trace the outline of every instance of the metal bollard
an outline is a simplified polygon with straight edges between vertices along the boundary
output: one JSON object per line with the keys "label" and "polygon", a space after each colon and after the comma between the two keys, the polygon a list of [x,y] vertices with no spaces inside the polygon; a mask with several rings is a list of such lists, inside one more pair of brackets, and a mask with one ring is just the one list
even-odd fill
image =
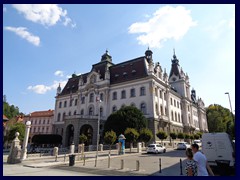
{"label": "metal bollard", "polygon": [[161,170],[161,158],[159,158],[159,173],[163,172]]}
{"label": "metal bollard", "polygon": [[136,171],[139,171],[140,169],[140,163],[138,159],[136,162]]}
{"label": "metal bollard", "polygon": [[83,166],[85,166],[85,154],[83,157]]}
{"label": "metal bollard", "polygon": [[180,158],[180,175],[183,175],[182,170],[182,160]]}
{"label": "metal bollard", "polygon": [[124,161],[125,160],[121,159],[121,169],[124,169]]}
{"label": "metal bollard", "polygon": [[109,151],[108,158],[108,168],[110,168],[110,153]]}

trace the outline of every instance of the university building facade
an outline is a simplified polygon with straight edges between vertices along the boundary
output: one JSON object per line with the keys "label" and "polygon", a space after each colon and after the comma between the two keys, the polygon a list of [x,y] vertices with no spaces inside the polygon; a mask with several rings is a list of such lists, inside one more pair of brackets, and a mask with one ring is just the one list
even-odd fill
{"label": "university building facade", "polygon": [[192,89],[190,93],[190,84],[188,75],[184,73],[175,54],[173,55],[171,71],[169,75],[163,70],[159,62],[154,64],[152,56],[152,51],[148,49],[143,56],[117,64],[112,63],[112,58],[107,51],[101,56],[101,61],[93,65],[91,71],[84,74],[78,75],[73,74],[63,89],[59,86],[57,90],[54,115],[53,128],[54,133],[62,135],[63,139],[63,146],[68,146],[72,143],[79,144],[79,134],[85,134],[88,138],[86,145],[96,145],[97,139],[98,120],[100,117],[100,142],[102,141],[104,124],[110,114],[124,106],[134,106],[141,110],[148,120],[148,126],[152,131],[154,135],[153,141],[159,141],[156,134],[158,130],[164,130],[168,135],[171,131],[176,133],[183,132],[191,134],[198,132],[208,132],[206,113],[202,98],[196,98],[196,91]]}

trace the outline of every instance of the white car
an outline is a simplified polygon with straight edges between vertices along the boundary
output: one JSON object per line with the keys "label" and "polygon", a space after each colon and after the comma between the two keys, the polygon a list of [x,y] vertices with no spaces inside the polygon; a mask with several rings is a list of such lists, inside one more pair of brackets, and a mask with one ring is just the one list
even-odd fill
{"label": "white car", "polygon": [[186,150],[187,148],[191,148],[191,145],[189,143],[185,142],[181,142],[177,144],[177,149],[181,149]]}
{"label": "white car", "polygon": [[202,145],[201,140],[194,140],[193,142],[194,144],[198,144],[199,147],[203,146]]}
{"label": "white car", "polygon": [[166,148],[160,144],[152,144],[148,145],[147,149],[147,153],[165,153],[166,152]]}

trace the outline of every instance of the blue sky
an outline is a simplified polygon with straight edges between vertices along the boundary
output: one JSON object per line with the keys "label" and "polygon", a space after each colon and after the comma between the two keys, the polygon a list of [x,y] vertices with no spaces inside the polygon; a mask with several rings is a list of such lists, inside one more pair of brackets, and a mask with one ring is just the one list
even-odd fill
{"label": "blue sky", "polygon": [[117,5],[73,5],[69,4],[59,5],[16,5],[4,4],[3,9],[3,92],[7,97],[9,103],[19,107],[21,112],[26,113],[42,110],[54,109],[56,90],[59,83],[63,87],[70,75],[74,73],[78,74],[89,72],[93,64],[98,63],[107,48],[115,64],[144,55],[145,51],[149,46],[153,53],[154,62],[159,62],[163,69],[166,68],[168,75],[171,67],[171,60],[174,47],[183,71],[189,75],[191,88],[196,89],[196,94],[204,100],[206,106],[216,103],[230,109],[228,97],[224,92],[229,92],[233,111],[235,111],[235,5],[205,5],[171,4]]}

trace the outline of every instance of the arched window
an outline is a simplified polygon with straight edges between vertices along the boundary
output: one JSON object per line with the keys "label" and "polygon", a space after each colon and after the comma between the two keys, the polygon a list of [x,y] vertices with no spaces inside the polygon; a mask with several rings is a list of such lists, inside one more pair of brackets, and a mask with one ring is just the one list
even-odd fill
{"label": "arched window", "polygon": [[103,101],[104,99],[104,94],[102,92],[100,95],[100,100]]}
{"label": "arched window", "polygon": [[127,91],[123,90],[121,92],[121,99],[125,99],[126,97],[126,92]]}
{"label": "arched window", "polygon": [[140,90],[140,96],[145,96],[146,94],[145,87],[141,87]]}
{"label": "arched window", "polygon": [[100,117],[104,116],[103,115],[103,107],[100,107]]}
{"label": "arched window", "polygon": [[89,115],[92,116],[94,115],[93,108],[94,107],[89,107]]}
{"label": "arched window", "polygon": [[66,113],[64,111],[62,120],[64,120]]}
{"label": "arched window", "polygon": [[175,121],[178,121],[177,117],[177,113],[175,111]]}
{"label": "arched window", "polygon": [[90,93],[89,97],[90,95],[89,99],[89,102],[94,102],[94,93]]}
{"label": "arched window", "polygon": [[57,121],[59,122],[61,118],[61,113],[58,113]]}
{"label": "arched window", "polygon": [[84,115],[84,109],[81,109],[80,114],[80,115]]}
{"label": "arched window", "polygon": [[156,114],[159,115],[159,113],[158,104],[156,102],[155,106]]}
{"label": "arched window", "polygon": [[146,104],[145,103],[141,103],[140,107],[140,111],[141,110],[143,114],[146,114]]}
{"label": "arched window", "polygon": [[113,105],[112,112],[116,112],[117,111],[117,107],[115,105],[114,107]]}

